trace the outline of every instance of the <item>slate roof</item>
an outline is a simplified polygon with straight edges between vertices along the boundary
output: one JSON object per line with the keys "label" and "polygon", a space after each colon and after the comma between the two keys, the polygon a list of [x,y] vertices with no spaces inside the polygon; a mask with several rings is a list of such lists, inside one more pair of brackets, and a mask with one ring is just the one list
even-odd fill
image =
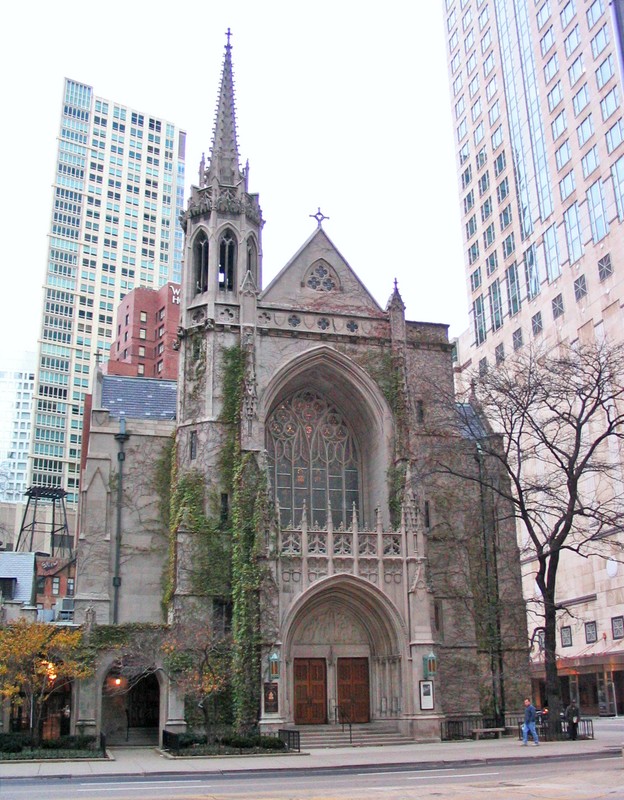
{"label": "slate roof", "polygon": [[459,416],[461,434],[466,438],[476,440],[483,439],[488,436],[488,432],[482,420],[473,406],[467,402],[456,403]]}
{"label": "slate roof", "polygon": [[103,375],[101,407],[109,412],[113,418],[175,420],[176,414],[177,382],[146,378],[117,376]]}
{"label": "slate roof", "polygon": [[13,597],[13,600],[28,604],[32,603],[33,597],[33,591],[35,576],[35,552],[0,552],[0,578],[13,578],[17,579]]}

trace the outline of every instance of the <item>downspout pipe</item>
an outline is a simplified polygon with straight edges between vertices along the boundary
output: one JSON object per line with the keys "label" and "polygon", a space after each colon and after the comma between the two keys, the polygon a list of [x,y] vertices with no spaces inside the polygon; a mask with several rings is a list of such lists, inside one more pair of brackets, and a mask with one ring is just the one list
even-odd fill
{"label": "downspout pipe", "polygon": [[117,456],[118,464],[117,487],[116,525],[115,546],[114,571],[112,582],[113,586],[113,615],[112,624],[118,624],[119,610],[119,597],[121,584],[120,567],[121,555],[122,521],[123,481],[123,466],[125,459],[124,445],[130,437],[126,432],[126,421],[124,417],[120,417],[119,432],[114,437],[118,444],[118,451]]}

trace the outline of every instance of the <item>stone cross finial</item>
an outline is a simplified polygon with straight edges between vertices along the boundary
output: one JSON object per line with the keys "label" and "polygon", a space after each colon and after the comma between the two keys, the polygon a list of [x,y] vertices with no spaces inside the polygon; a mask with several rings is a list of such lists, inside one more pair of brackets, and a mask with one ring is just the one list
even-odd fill
{"label": "stone cross finial", "polygon": [[321,228],[322,226],[322,221],[329,218],[322,213],[319,207],[316,213],[308,216],[316,219],[318,227]]}

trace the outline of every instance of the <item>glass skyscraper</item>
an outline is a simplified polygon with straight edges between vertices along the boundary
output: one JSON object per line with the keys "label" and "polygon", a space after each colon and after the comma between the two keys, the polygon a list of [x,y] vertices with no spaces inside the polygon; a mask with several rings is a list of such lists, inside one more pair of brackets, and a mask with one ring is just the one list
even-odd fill
{"label": "glass skyscraper", "polygon": [[486,368],[533,339],[575,340],[597,327],[599,335],[620,339],[624,334],[614,306],[622,296],[624,196],[624,117],[618,5],[597,0],[444,0],[450,81],[455,126],[459,188],[465,238],[465,262],[471,313],[471,328],[459,341],[459,365]]}
{"label": "glass skyscraper", "polygon": [[66,78],[62,105],[47,261],[44,284],[44,300],[35,385],[31,449],[31,485],[66,489],[68,505],[78,501],[82,422],[85,396],[90,391],[96,362],[106,358],[117,333],[115,311],[124,295],[137,286],[157,288],[169,281],[180,282],[183,236],[178,220],[184,206],[185,132],[166,120],[96,96],[90,86]]}
{"label": "glass skyscraper", "polygon": [[[466,278],[471,314],[470,328],[458,339],[458,380],[497,368],[514,353],[528,347],[550,348],[559,343],[624,342],[624,94],[622,78],[623,0],[443,0],[465,255]],[[624,578],[617,556],[623,540],[619,530],[600,534],[604,548],[588,559],[564,554],[558,575],[557,658],[563,696],[576,698],[586,713],[624,713]],[[543,657],[537,645],[543,618],[534,613],[536,563],[520,528],[524,595],[527,602],[534,696],[542,699]],[[611,446],[606,454],[614,470],[597,481],[595,491],[607,496],[622,497],[622,450]]]}

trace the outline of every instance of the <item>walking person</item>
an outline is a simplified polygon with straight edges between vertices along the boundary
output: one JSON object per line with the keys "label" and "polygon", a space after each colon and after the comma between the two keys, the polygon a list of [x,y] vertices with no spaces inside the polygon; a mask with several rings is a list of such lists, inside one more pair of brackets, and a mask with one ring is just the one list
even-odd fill
{"label": "walking person", "polygon": [[524,701],[525,710],[524,715],[524,723],[522,729],[523,740],[522,745],[527,747],[528,741],[528,734],[531,733],[535,747],[539,745],[539,740],[536,728],[536,708],[528,697]]}
{"label": "walking person", "polygon": [[565,711],[565,719],[567,723],[568,734],[569,740],[577,740],[578,724],[580,717],[579,709],[573,698],[570,702]]}

